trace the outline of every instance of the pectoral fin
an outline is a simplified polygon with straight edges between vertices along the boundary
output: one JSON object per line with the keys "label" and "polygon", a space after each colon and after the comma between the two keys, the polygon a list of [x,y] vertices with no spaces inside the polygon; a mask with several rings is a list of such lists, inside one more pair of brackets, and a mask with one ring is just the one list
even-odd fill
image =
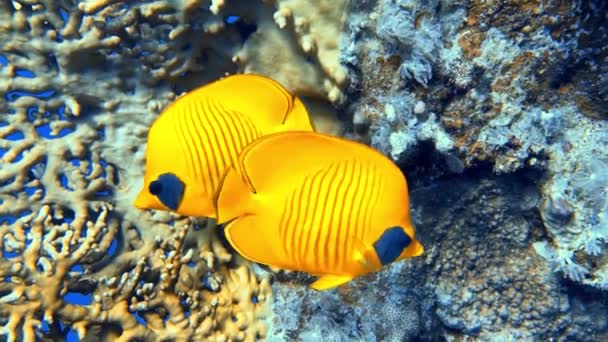
{"label": "pectoral fin", "polygon": [[281,266],[282,261],[275,252],[277,249],[277,239],[273,237],[273,232],[270,225],[259,224],[259,217],[255,215],[243,215],[228,223],[225,228],[225,234],[226,238],[232,247],[236,250],[238,254],[251,261],[270,266]]}
{"label": "pectoral fin", "polygon": [[378,263],[376,260],[374,253],[375,253],[374,249],[370,246],[365,245],[361,240],[357,238],[353,238],[354,240],[354,249],[353,256],[354,260],[362,265],[367,272],[372,272],[378,269]]}
{"label": "pectoral fin", "polygon": [[222,224],[246,214],[255,212],[253,205],[253,198],[250,187],[243,180],[237,172],[234,167],[230,167],[226,172],[214,195],[214,204],[216,208],[216,219],[217,223]]}
{"label": "pectoral fin", "polygon": [[334,288],[344,284],[348,282],[354,278],[348,275],[323,275],[309,286],[318,291],[322,291]]}

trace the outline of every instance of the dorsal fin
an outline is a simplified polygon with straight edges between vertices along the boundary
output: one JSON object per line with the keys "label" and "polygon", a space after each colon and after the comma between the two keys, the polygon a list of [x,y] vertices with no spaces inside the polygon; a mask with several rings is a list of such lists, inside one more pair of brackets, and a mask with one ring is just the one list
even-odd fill
{"label": "dorsal fin", "polygon": [[[269,167],[273,168],[276,174],[288,176],[294,172],[301,170],[327,166],[327,155],[321,155],[319,151],[336,156],[336,161],[340,159],[340,154],[349,147],[343,141],[328,135],[304,131],[293,131],[270,134],[258,139],[246,147],[239,156],[236,168],[255,193],[262,190],[266,184],[279,181],[267,177]],[[289,156],[290,163],[283,163],[284,156]],[[308,153],[302,153],[303,149],[311,151]],[[332,140],[335,144],[327,144]],[[291,151],[300,151],[295,154]]]}
{"label": "dorsal fin", "polygon": [[[292,111],[294,104],[294,96],[287,91],[281,84],[274,80],[265,76],[249,73],[251,74],[235,74],[209,84],[206,90],[206,96],[222,99],[230,99],[230,101],[223,101],[225,108],[247,114],[261,124],[261,128],[271,125],[280,126],[286,119],[287,114]],[[255,106],[251,105],[255,102]]]}

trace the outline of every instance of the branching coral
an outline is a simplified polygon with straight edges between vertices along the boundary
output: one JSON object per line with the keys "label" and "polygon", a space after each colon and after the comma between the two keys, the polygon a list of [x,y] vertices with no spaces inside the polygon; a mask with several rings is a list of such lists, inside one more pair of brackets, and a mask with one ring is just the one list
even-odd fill
{"label": "branching coral", "polygon": [[[0,332],[11,340],[31,341],[76,333],[82,338],[121,340],[168,339],[255,340],[266,335],[266,311],[272,293],[267,279],[254,275],[243,262],[235,261],[217,237],[218,227],[174,217],[166,213],[138,212],[131,204],[141,181],[146,131],[153,119],[176,95],[173,89],[188,87],[189,75],[197,75],[199,84],[236,68],[228,58],[240,41],[238,32],[197,2],[176,3],[160,1],[133,5],[112,1],[74,3],[21,1],[0,3],[0,83],[3,99],[0,103],[0,264]],[[219,67],[198,60],[202,53],[228,56]]]}

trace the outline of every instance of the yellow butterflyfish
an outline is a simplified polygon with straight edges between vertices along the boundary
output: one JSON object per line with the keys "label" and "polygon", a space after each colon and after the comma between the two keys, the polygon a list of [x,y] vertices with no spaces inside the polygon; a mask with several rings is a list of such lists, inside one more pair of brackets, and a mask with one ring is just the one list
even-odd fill
{"label": "yellow butterflyfish", "polygon": [[213,200],[216,189],[228,167],[236,161],[240,152],[250,143],[264,135],[287,131],[312,131],[313,127],[303,103],[274,80],[255,74],[237,74],[219,80],[196,89],[177,99],[164,110],[149,128],[146,151],[146,165],[143,187],[133,204],[139,209],[170,210],[179,214],[189,216],[214,217],[216,212]]}
{"label": "yellow butterflyfish", "polygon": [[251,261],[284,269],[307,272],[321,277],[310,286],[318,290],[329,289],[343,284],[358,276],[379,270],[384,266],[408,257],[418,256],[423,253],[423,246],[416,240],[414,228],[410,216],[407,181],[401,170],[390,160],[379,152],[363,144],[323,134],[310,132],[291,132],[274,134],[260,138],[243,150],[238,160],[228,171],[216,195],[217,220],[219,224],[227,223],[224,231],[228,241],[238,253]]}

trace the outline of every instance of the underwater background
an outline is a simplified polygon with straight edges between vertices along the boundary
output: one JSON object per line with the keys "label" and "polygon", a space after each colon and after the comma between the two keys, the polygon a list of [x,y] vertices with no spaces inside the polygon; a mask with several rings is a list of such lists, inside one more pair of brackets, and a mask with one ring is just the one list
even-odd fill
{"label": "underwater background", "polygon": [[[238,0],[79,1],[57,0],[0,0],[0,324],[0,337],[13,341],[608,341],[608,4],[602,0]],[[220,227],[205,219],[178,216],[168,212],[136,209],[132,203],[142,184],[147,130],[163,109],[184,92],[233,73],[257,73],[273,78],[304,100],[318,130],[365,143],[381,151],[399,165],[408,179],[412,215],[425,255],[407,259],[328,292],[309,290],[310,276],[265,268],[245,261],[224,242]]]}

